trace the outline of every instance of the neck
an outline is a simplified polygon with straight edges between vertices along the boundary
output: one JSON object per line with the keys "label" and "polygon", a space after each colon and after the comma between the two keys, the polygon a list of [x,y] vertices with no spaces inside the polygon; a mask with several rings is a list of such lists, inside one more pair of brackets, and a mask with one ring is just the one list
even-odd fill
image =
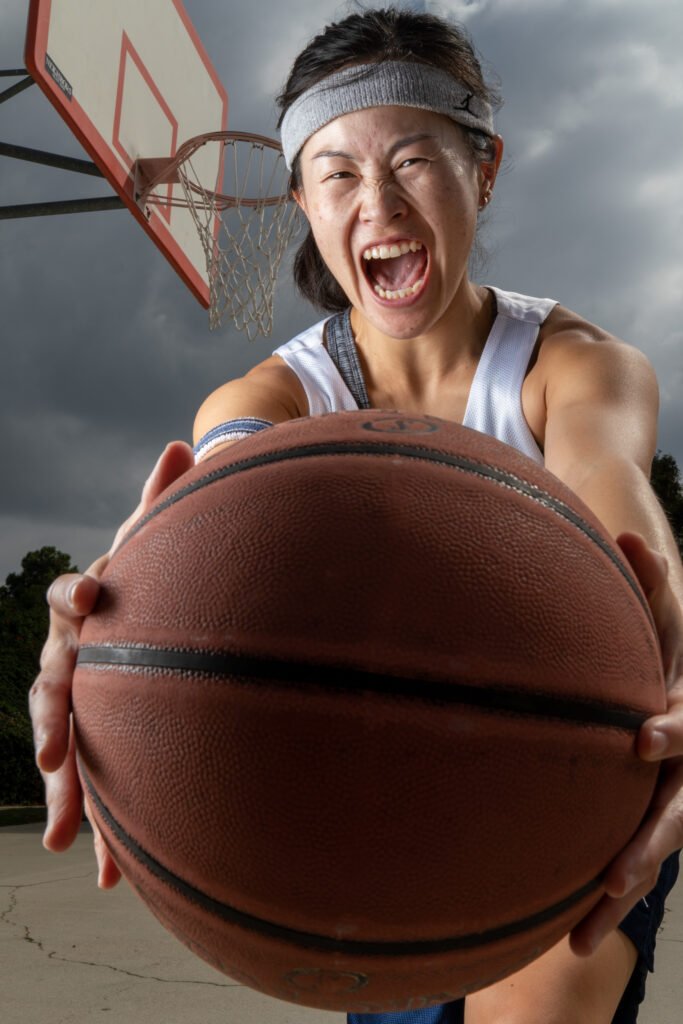
{"label": "neck", "polygon": [[351,323],[368,391],[388,393],[401,408],[424,407],[425,401],[439,393],[447,384],[476,367],[494,319],[495,301],[493,294],[486,289],[466,281],[455,300],[441,319],[423,334],[408,338],[392,337],[381,331],[355,308],[351,311]]}

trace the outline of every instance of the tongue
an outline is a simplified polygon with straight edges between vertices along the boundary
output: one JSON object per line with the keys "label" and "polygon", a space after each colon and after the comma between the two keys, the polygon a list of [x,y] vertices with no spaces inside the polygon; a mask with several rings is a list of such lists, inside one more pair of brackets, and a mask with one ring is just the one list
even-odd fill
{"label": "tongue", "polygon": [[416,283],[422,275],[426,261],[426,256],[423,250],[414,253],[410,252],[392,259],[379,260],[370,260],[368,264],[368,271],[371,278],[381,287],[386,290],[397,290],[410,287]]}

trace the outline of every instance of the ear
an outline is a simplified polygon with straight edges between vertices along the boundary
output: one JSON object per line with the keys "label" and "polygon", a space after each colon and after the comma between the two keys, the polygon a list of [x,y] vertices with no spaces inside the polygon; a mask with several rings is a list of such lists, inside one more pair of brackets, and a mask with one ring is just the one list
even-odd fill
{"label": "ear", "polygon": [[302,212],[308,219],[307,209],[304,194],[302,189],[296,190],[292,189],[292,196]]}
{"label": "ear", "polygon": [[490,200],[502,159],[504,150],[503,139],[499,134],[492,137],[492,142],[494,146],[494,155],[492,159],[480,163],[479,167],[480,189],[480,208],[485,207]]}

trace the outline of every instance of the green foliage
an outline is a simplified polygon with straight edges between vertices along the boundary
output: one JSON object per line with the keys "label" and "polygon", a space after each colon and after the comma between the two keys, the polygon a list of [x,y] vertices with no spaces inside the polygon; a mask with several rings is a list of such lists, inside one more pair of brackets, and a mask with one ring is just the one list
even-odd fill
{"label": "green foliage", "polygon": [[32,735],[28,710],[28,692],[39,669],[40,651],[47,635],[49,612],[45,596],[50,583],[61,573],[79,571],[71,562],[71,557],[51,546],[26,554],[21,564],[21,572],[10,574],[0,589],[0,805],[38,803],[42,800],[42,782],[34,762]]}
{"label": "green foliage", "polygon": [[673,456],[658,451],[653,462],[651,477],[651,484],[665,511],[682,556],[683,556],[683,487],[678,466]]}

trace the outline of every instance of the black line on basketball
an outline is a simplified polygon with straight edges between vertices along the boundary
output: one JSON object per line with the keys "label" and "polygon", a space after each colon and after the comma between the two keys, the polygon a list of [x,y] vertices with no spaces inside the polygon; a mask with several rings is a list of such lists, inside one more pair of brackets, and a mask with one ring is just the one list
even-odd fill
{"label": "black line on basketball", "polygon": [[95,664],[122,667],[136,666],[233,677],[234,681],[287,683],[288,688],[317,686],[328,691],[360,692],[368,691],[389,696],[451,705],[457,704],[480,708],[495,713],[513,714],[632,731],[637,731],[648,716],[640,712],[581,699],[565,698],[537,692],[531,693],[494,685],[478,686],[455,682],[397,676],[341,666],[282,660],[231,653],[132,645],[120,646],[106,644],[81,646],[77,661],[78,665]]}
{"label": "black line on basketball", "polygon": [[287,449],[265,453],[209,471],[203,476],[180,489],[158,504],[136,523],[122,541],[118,550],[136,535],[139,530],[158,514],[190,494],[222,479],[259,467],[286,461],[313,457],[343,455],[398,456],[431,462],[484,477],[526,496],[552,510],[577,528],[596,544],[612,562],[625,579],[652,623],[650,608],[639,587],[611,546],[581,516],[559,499],[509,472],[474,460],[444,452],[396,442],[364,442],[331,442],[301,445]]}
{"label": "black line on basketball", "polygon": [[240,927],[287,942],[295,946],[356,956],[382,956],[433,955],[452,951],[484,947],[534,928],[557,917],[595,891],[600,885],[599,880],[592,880],[564,899],[537,913],[492,929],[466,935],[432,940],[412,940],[401,942],[341,940],[318,934],[303,932],[259,918],[214,899],[170,871],[144,849],[120,824],[101,800],[79,756],[79,770],[100,816],[121,844],[152,874],[186,899],[219,918]]}

